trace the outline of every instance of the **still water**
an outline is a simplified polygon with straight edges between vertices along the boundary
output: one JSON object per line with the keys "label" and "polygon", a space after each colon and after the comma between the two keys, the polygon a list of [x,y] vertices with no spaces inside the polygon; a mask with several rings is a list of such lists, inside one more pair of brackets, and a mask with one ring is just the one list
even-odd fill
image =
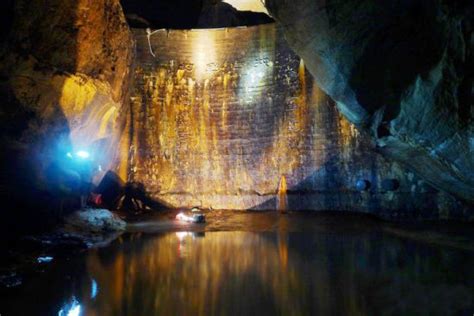
{"label": "still water", "polygon": [[459,247],[449,243],[441,244],[400,237],[376,225],[343,224],[333,221],[312,225],[318,218],[309,218],[296,225],[291,220],[275,221],[254,231],[228,231],[145,233],[127,233],[105,248],[88,250],[78,255],[55,259],[44,273],[15,293],[2,298],[2,315],[429,315],[471,315],[474,311],[474,251],[469,247]]}

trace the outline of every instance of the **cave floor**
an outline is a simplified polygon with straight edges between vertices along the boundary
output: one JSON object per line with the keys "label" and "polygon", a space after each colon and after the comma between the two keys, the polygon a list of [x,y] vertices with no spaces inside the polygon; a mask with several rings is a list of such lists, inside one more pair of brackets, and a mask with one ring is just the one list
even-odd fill
{"label": "cave floor", "polygon": [[20,286],[1,290],[0,302],[1,314],[117,315],[270,314],[293,315],[328,314],[424,314],[437,315],[464,314],[471,315],[474,310],[474,232],[472,225],[451,223],[398,224],[382,222],[369,217],[351,214],[307,213],[245,212],[213,211],[205,212],[207,224],[187,224],[175,220],[178,211],[165,211],[127,218],[130,223],[129,230],[104,247],[56,254],[41,253],[43,257],[50,255],[55,258],[51,262],[39,264],[41,272],[26,280]]}

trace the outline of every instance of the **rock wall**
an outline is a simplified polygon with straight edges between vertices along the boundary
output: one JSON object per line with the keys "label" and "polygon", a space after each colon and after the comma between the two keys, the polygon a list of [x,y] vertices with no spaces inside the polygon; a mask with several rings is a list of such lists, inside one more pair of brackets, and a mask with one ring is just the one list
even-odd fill
{"label": "rock wall", "polygon": [[270,13],[283,28],[290,46],[301,56],[320,87],[334,99],[341,113],[377,143],[377,150],[387,157],[402,163],[435,187],[471,203],[474,201],[474,118],[473,95],[473,3],[468,1],[419,0],[415,1],[335,0],[266,0],[266,6]]}
{"label": "rock wall", "polygon": [[133,40],[118,0],[81,1],[48,1],[47,5],[42,1],[21,1],[14,2],[12,25],[1,47],[0,90],[3,104],[0,114],[2,154],[2,167],[0,187],[2,194],[15,196],[21,199],[35,192],[43,197],[59,189],[48,186],[47,167],[65,158],[67,152],[82,149],[92,150],[98,164],[102,164],[104,169],[117,168],[118,157],[120,142],[128,113],[126,92],[129,84],[129,71],[133,55]]}
{"label": "rock wall", "polygon": [[[334,102],[318,88],[312,77],[306,70],[304,61],[294,54],[274,24],[251,27],[193,31],[161,30],[150,36],[150,45],[145,30],[133,30],[137,43],[136,66],[132,93],[133,138],[130,157],[130,180],[141,182],[158,198],[174,207],[199,207],[223,209],[249,209],[334,210],[365,212],[388,218],[415,217],[433,218],[465,216],[465,208],[457,206],[454,200],[436,191],[396,164],[388,162],[373,151],[374,146],[337,112]],[[355,185],[361,178],[370,181],[371,187],[361,193]],[[382,183],[396,178],[401,187],[391,192]]]}
{"label": "rock wall", "polygon": [[[445,191],[471,203],[474,195],[472,64],[472,6],[466,1],[451,3],[444,1],[355,1],[266,0],[267,8],[279,22],[291,47],[303,58],[304,62],[290,50],[279,29],[273,25],[215,30],[157,32],[151,38],[151,50],[144,30],[133,31],[138,42],[131,111],[128,106],[134,43],[118,0],[40,1],[8,0],[3,3],[0,57],[0,166],[0,198],[27,204],[27,210],[65,191],[48,178],[48,169],[74,150],[88,149],[104,170],[112,169],[131,180],[144,182],[154,195],[177,207],[192,206],[219,208],[355,210],[392,218],[408,216],[426,218],[472,218],[472,209],[436,189]],[[373,154],[374,147],[367,135],[374,141],[376,150],[408,167],[425,181],[398,165]],[[362,192],[355,189],[355,183],[361,179],[370,181],[370,188]],[[393,192],[382,184],[396,178],[400,186]],[[335,112],[335,105],[348,121]]]}

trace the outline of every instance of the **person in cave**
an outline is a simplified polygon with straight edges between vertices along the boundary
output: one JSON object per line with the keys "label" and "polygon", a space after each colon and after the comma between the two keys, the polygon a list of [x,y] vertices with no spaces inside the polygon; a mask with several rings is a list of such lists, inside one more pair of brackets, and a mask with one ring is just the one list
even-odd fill
{"label": "person in cave", "polygon": [[61,216],[64,212],[68,212],[80,205],[80,197],[79,192],[81,189],[81,176],[77,171],[65,168],[59,163],[54,161],[45,169],[46,183],[47,187],[46,190],[52,201],[53,205],[56,204],[53,208],[56,216]]}
{"label": "person in cave", "polygon": [[90,159],[75,159],[72,155],[68,154],[66,159],[56,159],[51,162],[45,171],[46,182],[48,191],[51,196],[59,201],[59,205],[56,210],[59,215],[77,208],[82,208],[86,207],[91,193],[94,189],[92,178],[94,174],[98,169]]}

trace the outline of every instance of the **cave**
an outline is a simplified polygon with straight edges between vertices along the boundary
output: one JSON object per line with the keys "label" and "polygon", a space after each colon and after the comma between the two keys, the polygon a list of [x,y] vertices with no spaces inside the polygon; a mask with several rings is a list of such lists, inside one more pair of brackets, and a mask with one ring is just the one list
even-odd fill
{"label": "cave", "polygon": [[112,315],[271,314],[292,315],[335,314],[470,315],[474,314],[474,143],[473,28],[474,6],[470,1],[280,0],[126,0],[70,1],[8,0],[1,3],[0,62],[1,137],[0,194],[3,204],[0,213],[1,250],[0,279],[0,315]]}

